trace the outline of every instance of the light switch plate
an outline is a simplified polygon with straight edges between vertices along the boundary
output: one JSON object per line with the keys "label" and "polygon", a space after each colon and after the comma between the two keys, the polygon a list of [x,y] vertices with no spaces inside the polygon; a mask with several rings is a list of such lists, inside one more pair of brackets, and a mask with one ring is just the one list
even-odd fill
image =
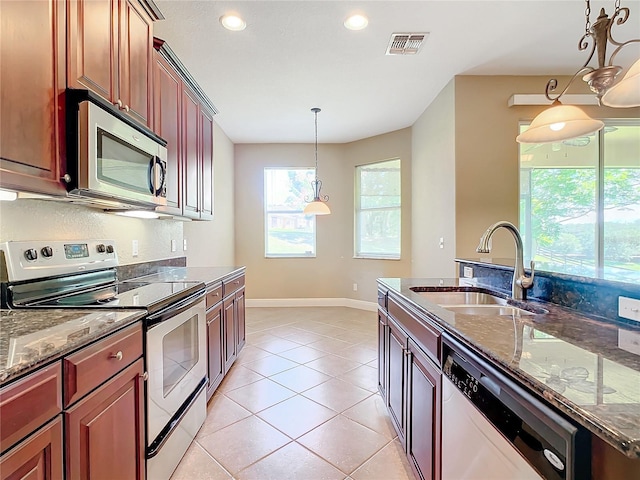
{"label": "light switch plate", "polygon": [[132,255],[133,257],[137,257],[139,253],[139,247],[138,240],[132,240]]}
{"label": "light switch plate", "polygon": [[634,299],[626,297],[620,296],[619,299],[619,303],[618,314],[620,317],[640,322],[640,299]]}
{"label": "light switch plate", "polygon": [[466,278],[472,278],[473,276],[473,268],[471,267],[465,267],[467,266],[463,267],[463,277]]}

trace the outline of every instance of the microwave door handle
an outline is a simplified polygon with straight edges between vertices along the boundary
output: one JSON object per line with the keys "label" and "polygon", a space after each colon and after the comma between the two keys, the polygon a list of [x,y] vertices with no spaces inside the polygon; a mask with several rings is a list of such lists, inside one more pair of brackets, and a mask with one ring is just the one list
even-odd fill
{"label": "microwave door handle", "polygon": [[154,158],[150,160],[149,169],[149,189],[151,193],[155,196],[160,196],[164,189],[166,178],[166,162],[165,162],[157,156],[154,156]]}

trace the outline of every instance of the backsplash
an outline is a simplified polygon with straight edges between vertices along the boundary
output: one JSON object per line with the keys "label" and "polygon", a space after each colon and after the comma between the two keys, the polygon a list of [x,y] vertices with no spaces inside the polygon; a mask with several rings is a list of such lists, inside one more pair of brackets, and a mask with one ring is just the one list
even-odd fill
{"label": "backsplash", "polygon": [[[634,325],[639,323],[618,316],[618,296],[640,299],[640,285],[610,281],[600,279],[547,272],[536,272],[534,286],[526,291],[527,298],[549,302],[572,309],[584,314],[598,316],[605,320]],[[478,285],[486,287],[510,294],[513,275],[513,266],[506,266],[514,260],[500,259],[456,259],[459,265],[459,275],[462,279],[464,275],[464,267],[471,267],[473,271],[473,278]],[[529,269],[525,270],[530,273]]]}
{"label": "backsplash", "polygon": [[186,267],[186,256],[166,259],[118,266],[116,270],[118,280],[122,281],[156,273],[163,267]]}

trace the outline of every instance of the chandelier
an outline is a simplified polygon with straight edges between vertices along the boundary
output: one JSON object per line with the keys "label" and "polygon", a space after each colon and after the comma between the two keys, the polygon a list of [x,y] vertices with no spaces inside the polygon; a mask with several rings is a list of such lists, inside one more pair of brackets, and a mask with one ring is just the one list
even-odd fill
{"label": "chandelier", "polygon": [[315,180],[311,182],[311,185],[314,193],[314,197],[311,201],[305,198],[305,201],[310,202],[304,208],[303,213],[309,215],[326,215],[331,213],[331,212],[326,202],[328,201],[329,197],[321,194],[322,181],[319,180],[318,175],[318,139],[317,115],[322,109],[315,107],[310,110],[315,113]]}
{"label": "chandelier", "polygon": [[[582,79],[589,84],[590,89],[596,94],[600,105],[619,108],[640,106],[640,59],[636,60],[619,83],[615,83],[616,77],[623,69],[613,63],[616,56],[622,48],[629,44],[640,42],[640,38],[619,42],[612,37],[612,26],[626,23],[630,13],[629,8],[620,6],[620,0],[615,0],[615,10],[612,16],[608,16],[603,7],[592,26],[591,21],[591,6],[589,0],[585,0],[585,32],[578,44],[578,51],[590,50],[587,60],[576,72],[562,91],[554,96],[553,92],[558,89],[558,81],[554,77],[546,84],[545,97],[552,102],[552,106],[535,117],[528,129],[516,137],[518,143],[544,143],[557,142],[593,133],[601,129],[604,125],[602,121],[591,118],[578,107],[561,104],[560,100],[578,76],[582,75]],[[597,55],[598,67],[594,68],[588,64]],[[610,45],[615,47],[607,62],[607,47]]]}

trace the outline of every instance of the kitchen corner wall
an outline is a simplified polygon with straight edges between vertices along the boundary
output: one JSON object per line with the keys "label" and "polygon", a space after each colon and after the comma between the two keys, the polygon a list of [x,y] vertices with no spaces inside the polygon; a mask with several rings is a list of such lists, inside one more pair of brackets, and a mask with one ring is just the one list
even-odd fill
{"label": "kitchen corner wall", "polygon": [[186,254],[188,267],[211,267],[236,265],[234,242],[234,145],[220,128],[214,122],[214,217],[212,221],[196,222],[185,222],[184,227],[184,237],[187,241],[187,249]]}
{"label": "kitchen corner wall", "polygon": [[[263,172],[265,167],[313,167],[314,144],[236,144],[235,149],[235,201],[236,261],[246,266],[246,291],[248,299],[308,298],[345,298],[376,302],[376,278],[409,276],[410,269],[411,235],[410,225],[411,199],[410,187],[402,191],[403,210],[402,247],[403,257],[402,261],[354,259],[354,202],[355,166],[400,157],[404,185],[411,185],[411,130],[406,129],[346,144],[322,144],[318,146],[319,176],[323,183],[323,193],[329,195],[330,215],[317,217],[317,256],[313,258],[264,258],[264,210],[263,197],[264,185]],[[358,291],[353,291],[353,283],[358,283]]]}
{"label": "kitchen corner wall", "polygon": [[[519,148],[515,138],[519,134],[519,121],[529,121],[549,106],[545,105],[509,107],[507,103],[512,94],[543,94],[549,76],[456,76],[441,92],[412,126],[413,186],[413,257],[412,276],[417,277],[433,277],[456,276],[455,258],[479,258],[475,250],[482,234],[490,225],[500,220],[506,220],[518,225],[519,187]],[[639,118],[640,108],[618,109],[596,106],[582,106],[585,112],[596,119]],[[514,258],[515,246],[510,234],[500,228],[493,240],[492,257]],[[588,86],[577,81],[569,93],[589,93]],[[560,86],[566,85],[571,77],[557,77]],[[444,237],[444,249],[439,249],[439,237]]]}

